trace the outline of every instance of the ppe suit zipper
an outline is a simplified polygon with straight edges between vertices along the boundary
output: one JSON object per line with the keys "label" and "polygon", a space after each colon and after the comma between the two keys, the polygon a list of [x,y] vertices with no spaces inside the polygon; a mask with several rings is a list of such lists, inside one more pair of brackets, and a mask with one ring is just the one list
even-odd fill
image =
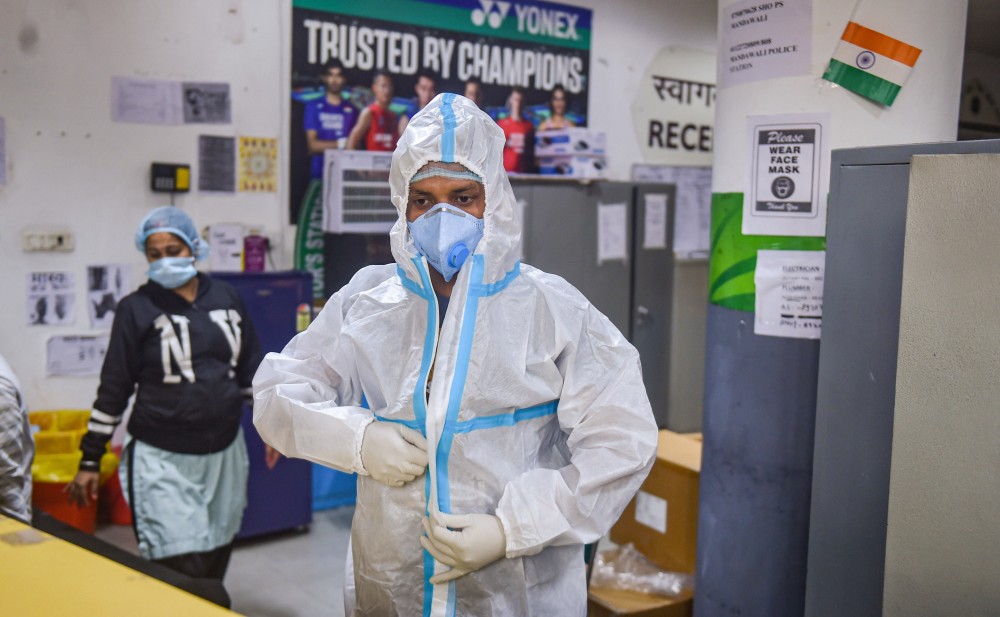
{"label": "ppe suit zipper", "polygon": [[[436,354],[440,329],[440,319],[438,301],[430,280],[427,259],[421,256],[420,263],[423,270],[419,272],[422,282],[427,284],[424,289],[428,304],[433,306],[433,310],[428,312],[428,318],[427,329],[433,329],[433,335],[428,365],[422,368],[423,375],[422,382],[418,384],[424,405],[423,429],[425,437],[429,437],[427,427],[428,408],[429,402],[428,382],[431,371],[436,361]],[[434,560],[430,554],[424,549],[423,554],[424,582],[424,589],[423,616],[428,617],[433,613],[433,607],[434,586],[428,582],[434,571]],[[425,516],[429,516],[431,491],[431,474],[428,468],[425,487],[426,494],[428,501],[425,507]],[[428,458],[437,454],[429,452]]]}
{"label": "ppe suit zipper", "polygon": [[[432,343],[432,347],[429,366],[427,371],[424,376],[423,382],[420,389],[422,393],[424,404],[424,409],[428,410],[429,399],[428,384],[429,378],[432,373],[436,360],[436,353],[440,331],[439,322],[440,318],[438,313],[439,309],[436,293],[431,288],[428,301],[433,303],[434,309],[432,314],[438,318],[433,319],[433,323],[428,323],[428,328],[433,326],[434,330],[434,337]],[[426,430],[426,417],[425,419],[425,432]],[[427,266],[426,261],[423,265]],[[431,321],[429,313],[429,321]]]}

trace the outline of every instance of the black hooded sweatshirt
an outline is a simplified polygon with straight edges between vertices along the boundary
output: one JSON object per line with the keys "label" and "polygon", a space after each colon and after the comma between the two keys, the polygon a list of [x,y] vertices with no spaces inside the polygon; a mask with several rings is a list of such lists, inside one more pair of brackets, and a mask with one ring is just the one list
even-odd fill
{"label": "black hooded sweatshirt", "polygon": [[81,469],[96,470],[115,426],[120,423],[130,397],[138,390],[128,425],[129,434],[140,441],[168,451],[190,454],[206,454],[223,450],[232,443],[239,429],[243,398],[250,390],[253,376],[262,358],[261,345],[241,299],[231,284],[198,273],[198,291],[194,302],[189,302],[173,291],[151,281],[121,300],[116,310],[93,413],[81,446],[83,453]]}

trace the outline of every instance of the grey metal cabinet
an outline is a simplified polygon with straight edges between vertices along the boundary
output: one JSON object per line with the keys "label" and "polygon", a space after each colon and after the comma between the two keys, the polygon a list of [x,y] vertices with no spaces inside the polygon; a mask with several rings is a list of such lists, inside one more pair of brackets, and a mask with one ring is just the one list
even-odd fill
{"label": "grey metal cabinet", "polygon": [[834,151],[832,159],[824,298],[823,333],[819,363],[805,613],[807,617],[877,617],[883,615],[883,589],[892,448],[904,246],[911,156],[915,155],[1000,152],[1000,140],[865,148]]}
{"label": "grey metal cabinet", "polygon": [[[580,290],[638,349],[642,361],[644,382],[659,425],[667,427],[671,299],[673,266],[672,227],[675,189],[673,185],[602,182],[583,183],[569,180],[519,179],[512,181],[515,195],[523,204],[523,256],[526,263],[564,278]],[[598,262],[598,218],[599,204],[626,204],[626,258]],[[667,195],[663,223],[664,247],[644,248],[645,226],[648,221],[646,195]]]}

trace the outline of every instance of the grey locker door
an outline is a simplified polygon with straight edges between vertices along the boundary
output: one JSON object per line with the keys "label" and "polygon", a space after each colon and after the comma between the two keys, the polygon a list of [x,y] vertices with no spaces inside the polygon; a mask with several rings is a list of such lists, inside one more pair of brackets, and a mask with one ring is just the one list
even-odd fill
{"label": "grey locker door", "polygon": [[836,206],[829,217],[822,342],[820,356],[807,588],[806,615],[874,617],[881,615],[885,547],[903,251],[909,164],[898,165],[842,166],[838,170]]}
{"label": "grey locker door", "polygon": [[523,182],[514,183],[515,196],[525,199],[524,248],[525,262],[542,270],[563,277],[580,291],[628,337],[630,329],[631,292],[631,259],[606,261],[600,265],[597,258],[598,204],[626,203],[628,215],[626,222],[627,246],[631,251],[632,241],[632,185],[624,183],[604,183],[584,184],[574,181],[532,182],[529,191]]}
{"label": "grey locker door", "polygon": [[914,154],[1000,152],[1000,140],[975,141],[866,148],[833,151],[824,292],[823,334],[819,360],[805,611],[806,617],[880,617],[883,613],[883,588],[893,434],[900,308],[910,160]]}
{"label": "grey locker door", "polygon": [[[640,184],[634,190],[635,231],[633,244],[632,319],[630,339],[639,352],[642,364],[643,378],[656,420],[659,428],[670,428],[669,415],[670,332],[673,284],[673,219],[676,191],[675,185],[657,184]],[[660,214],[658,207],[651,207],[650,200],[657,202],[666,197],[666,210]],[[651,244],[647,246],[647,231],[651,231]],[[664,240],[664,247],[655,246],[660,240]],[[685,361],[680,357],[673,361]]]}

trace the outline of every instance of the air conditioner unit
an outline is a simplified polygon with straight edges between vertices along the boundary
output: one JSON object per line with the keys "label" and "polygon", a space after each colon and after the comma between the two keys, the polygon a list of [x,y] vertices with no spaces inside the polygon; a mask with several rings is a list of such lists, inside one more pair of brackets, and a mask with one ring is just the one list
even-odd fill
{"label": "air conditioner unit", "polygon": [[323,193],[323,231],[333,233],[387,233],[398,219],[398,212],[391,202],[390,190],[388,181],[392,152],[326,150],[324,158]]}

